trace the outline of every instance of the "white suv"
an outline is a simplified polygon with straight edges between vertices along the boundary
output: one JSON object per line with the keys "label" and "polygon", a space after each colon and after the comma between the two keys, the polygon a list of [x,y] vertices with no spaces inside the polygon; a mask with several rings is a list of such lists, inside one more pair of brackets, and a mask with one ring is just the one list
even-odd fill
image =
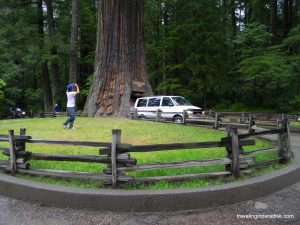
{"label": "white suv", "polygon": [[183,112],[185,109],[189,118],[196,118],[201,115],[203,111],[201,108],[194,106],[182,96],[154,96],[148,97],[138,98],[135,103],[134,108],[137,112],[137,116],[142,119],[149,118],[156,118],[157,110],[161,110],[161,118],[171,119],[175,122],[181,122],[183,118]]}

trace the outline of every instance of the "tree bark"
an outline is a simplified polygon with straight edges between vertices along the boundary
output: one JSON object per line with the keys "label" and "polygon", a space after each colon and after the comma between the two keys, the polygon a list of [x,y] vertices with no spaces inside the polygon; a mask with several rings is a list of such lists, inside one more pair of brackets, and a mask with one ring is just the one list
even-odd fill
{"label": "tree bark", "polygon": [[79,0],[72,0],[72,16],[71,35],[71,47],[70,64],[69,79],[69,83],[76,83],[77,81],[77,66],[78,46],[78,28]]}
{"label": "tree bark", "polygon": [[51,55],[55,58],[51,63],[52,84],[52,100],[53,100],[52,104],[58,103],[57,100],[60,91],[59,72],[59,65],[57,61],[58,59],[57,47],[55,41],[55,21],[54,23],[52,0],[46,0],[47,10],[47,17],[48,25],[49,37],[52,41]]}
{"label": "tree bark", "polygon": [[292,28],[293,24],[293,4],[294,0],[289,0],[288,9],[288,26],[289,32]]}
{"label": "tree bark", "polygon": [[202,105],[203,103],[203,109],[206,110],[207,108],[207,75],[205,74],[202,75],[203,87],[203,98],[202,103],[203,101]]}
{"label": "tree bark", "polygon": [[251,21],[252,19],[252,12],[253,10],[251,4],[251,0],[245,0],[245,26],[246,28]]}
{"label": "tree bark", "polygon": [[277,33],[276,35],[277,29],[277,0],[271,0],[270,5],[270,26],[269,30],[272,35],[270,39],[271,44],[275,44],[277,39]]}
{"label": "tree bark", "polygon": [[[98,2],[98,25],[97,42],[94,69],[94,77],[90,92],[86,102],[84,111],[89,116],[126,116],[129,114],[130,104],[137,96],[137,94],[144,95],[152,95],[152,90],[146,74],[144,50],[144,41],[143,0],[103,0]],[[134,92],[134,84],[145,89],[138,92]]]}
{"label": "tree bark", "polygon": [[237,32],[236,14],[235,0],[231,0],[230,5],[231,22],[232,30],[232,38],[234,38],[236,36]]}
{"label": "tree bark", "polygon": [[287,35],[292,27],[292,14],[293,0],[284,0],[283,17],[283,37],[287,37]]}
{"label": "tree bark", "polygon": [[48,111],[52,111],[52,98],[50,84],[49,74],[48,67],[46,62],[43,62],[41,66],[42,68],[42,81],[43,85],[44,99],[44,110],[50,112]]}
{"label": "tree bark", "polygon": [[[51,111],[52,96],[51,93],[50,82],[48,69],[47,62],[42,61],[41,67],[42,79],[43,94],[44,100],[44,110],[47,111]],[[39,45],[41,49],[43,49],[44,43],[43,44],[44,30],[43,10],[42,5],[43,4],[42,0],[38,0],[37,4],[38,14],[38,22],[37,20],[38,28],[38,32],[40,35],[40,41]]]}
{"label": "tree bark", "polygon": [[298,24],[300,21],[300,0],[295,0],[295,6],[294,15],[293,24]]}

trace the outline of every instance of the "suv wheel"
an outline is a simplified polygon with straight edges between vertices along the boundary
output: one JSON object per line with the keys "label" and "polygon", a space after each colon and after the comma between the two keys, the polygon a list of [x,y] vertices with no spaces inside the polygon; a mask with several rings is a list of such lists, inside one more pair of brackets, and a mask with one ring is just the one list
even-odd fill
{"label": "suv wheel", "polygon": [[183,117],[179,115],[177,115],[173,117],[172,121],[175,123],[182,123],[183,119]]}

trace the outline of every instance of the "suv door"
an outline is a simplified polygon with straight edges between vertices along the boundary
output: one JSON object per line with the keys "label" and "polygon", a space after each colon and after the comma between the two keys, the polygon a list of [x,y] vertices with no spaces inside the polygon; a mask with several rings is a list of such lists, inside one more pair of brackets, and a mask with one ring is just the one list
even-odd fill
{"label": "suv door", "polygon": [[161,108],[162,112],[163,112],[161,116],[164,118],[171,118],[175,115],[174,112],[174,104],[171,99],[170,97],[163,97],[162,100]]}
{"label": "suv door", "polygon": [[148,112],[146,117],[150,118],[154,118],[156,117],[156,113],[157,109],[161,108],[160,107],[161,99],[161,97],[153,97],[149,98],[147,106],[147,111],[150,111]]}
{"label": "suv door", "polygon": [[139,100],[138,98],[135,106],[136,111],[137,109],[137,113],[139,117],[140,118],[145,118],[145,114],[147,109],[147,104],[148,98],[140,98]]}

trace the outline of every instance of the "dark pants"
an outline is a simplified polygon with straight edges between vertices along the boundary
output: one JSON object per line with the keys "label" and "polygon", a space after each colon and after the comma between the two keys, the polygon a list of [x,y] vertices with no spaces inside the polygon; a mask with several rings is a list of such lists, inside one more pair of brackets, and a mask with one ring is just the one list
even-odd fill
{"label": "dark pants", "polygon": [[62,124],[66,126],[66,125],[70,124],[69,127],[70,129],[73,128],[73,124],[75,119],[75,107],[67,107],[67,111],[69,114],[69,118],[68,116],[67,120]]}

